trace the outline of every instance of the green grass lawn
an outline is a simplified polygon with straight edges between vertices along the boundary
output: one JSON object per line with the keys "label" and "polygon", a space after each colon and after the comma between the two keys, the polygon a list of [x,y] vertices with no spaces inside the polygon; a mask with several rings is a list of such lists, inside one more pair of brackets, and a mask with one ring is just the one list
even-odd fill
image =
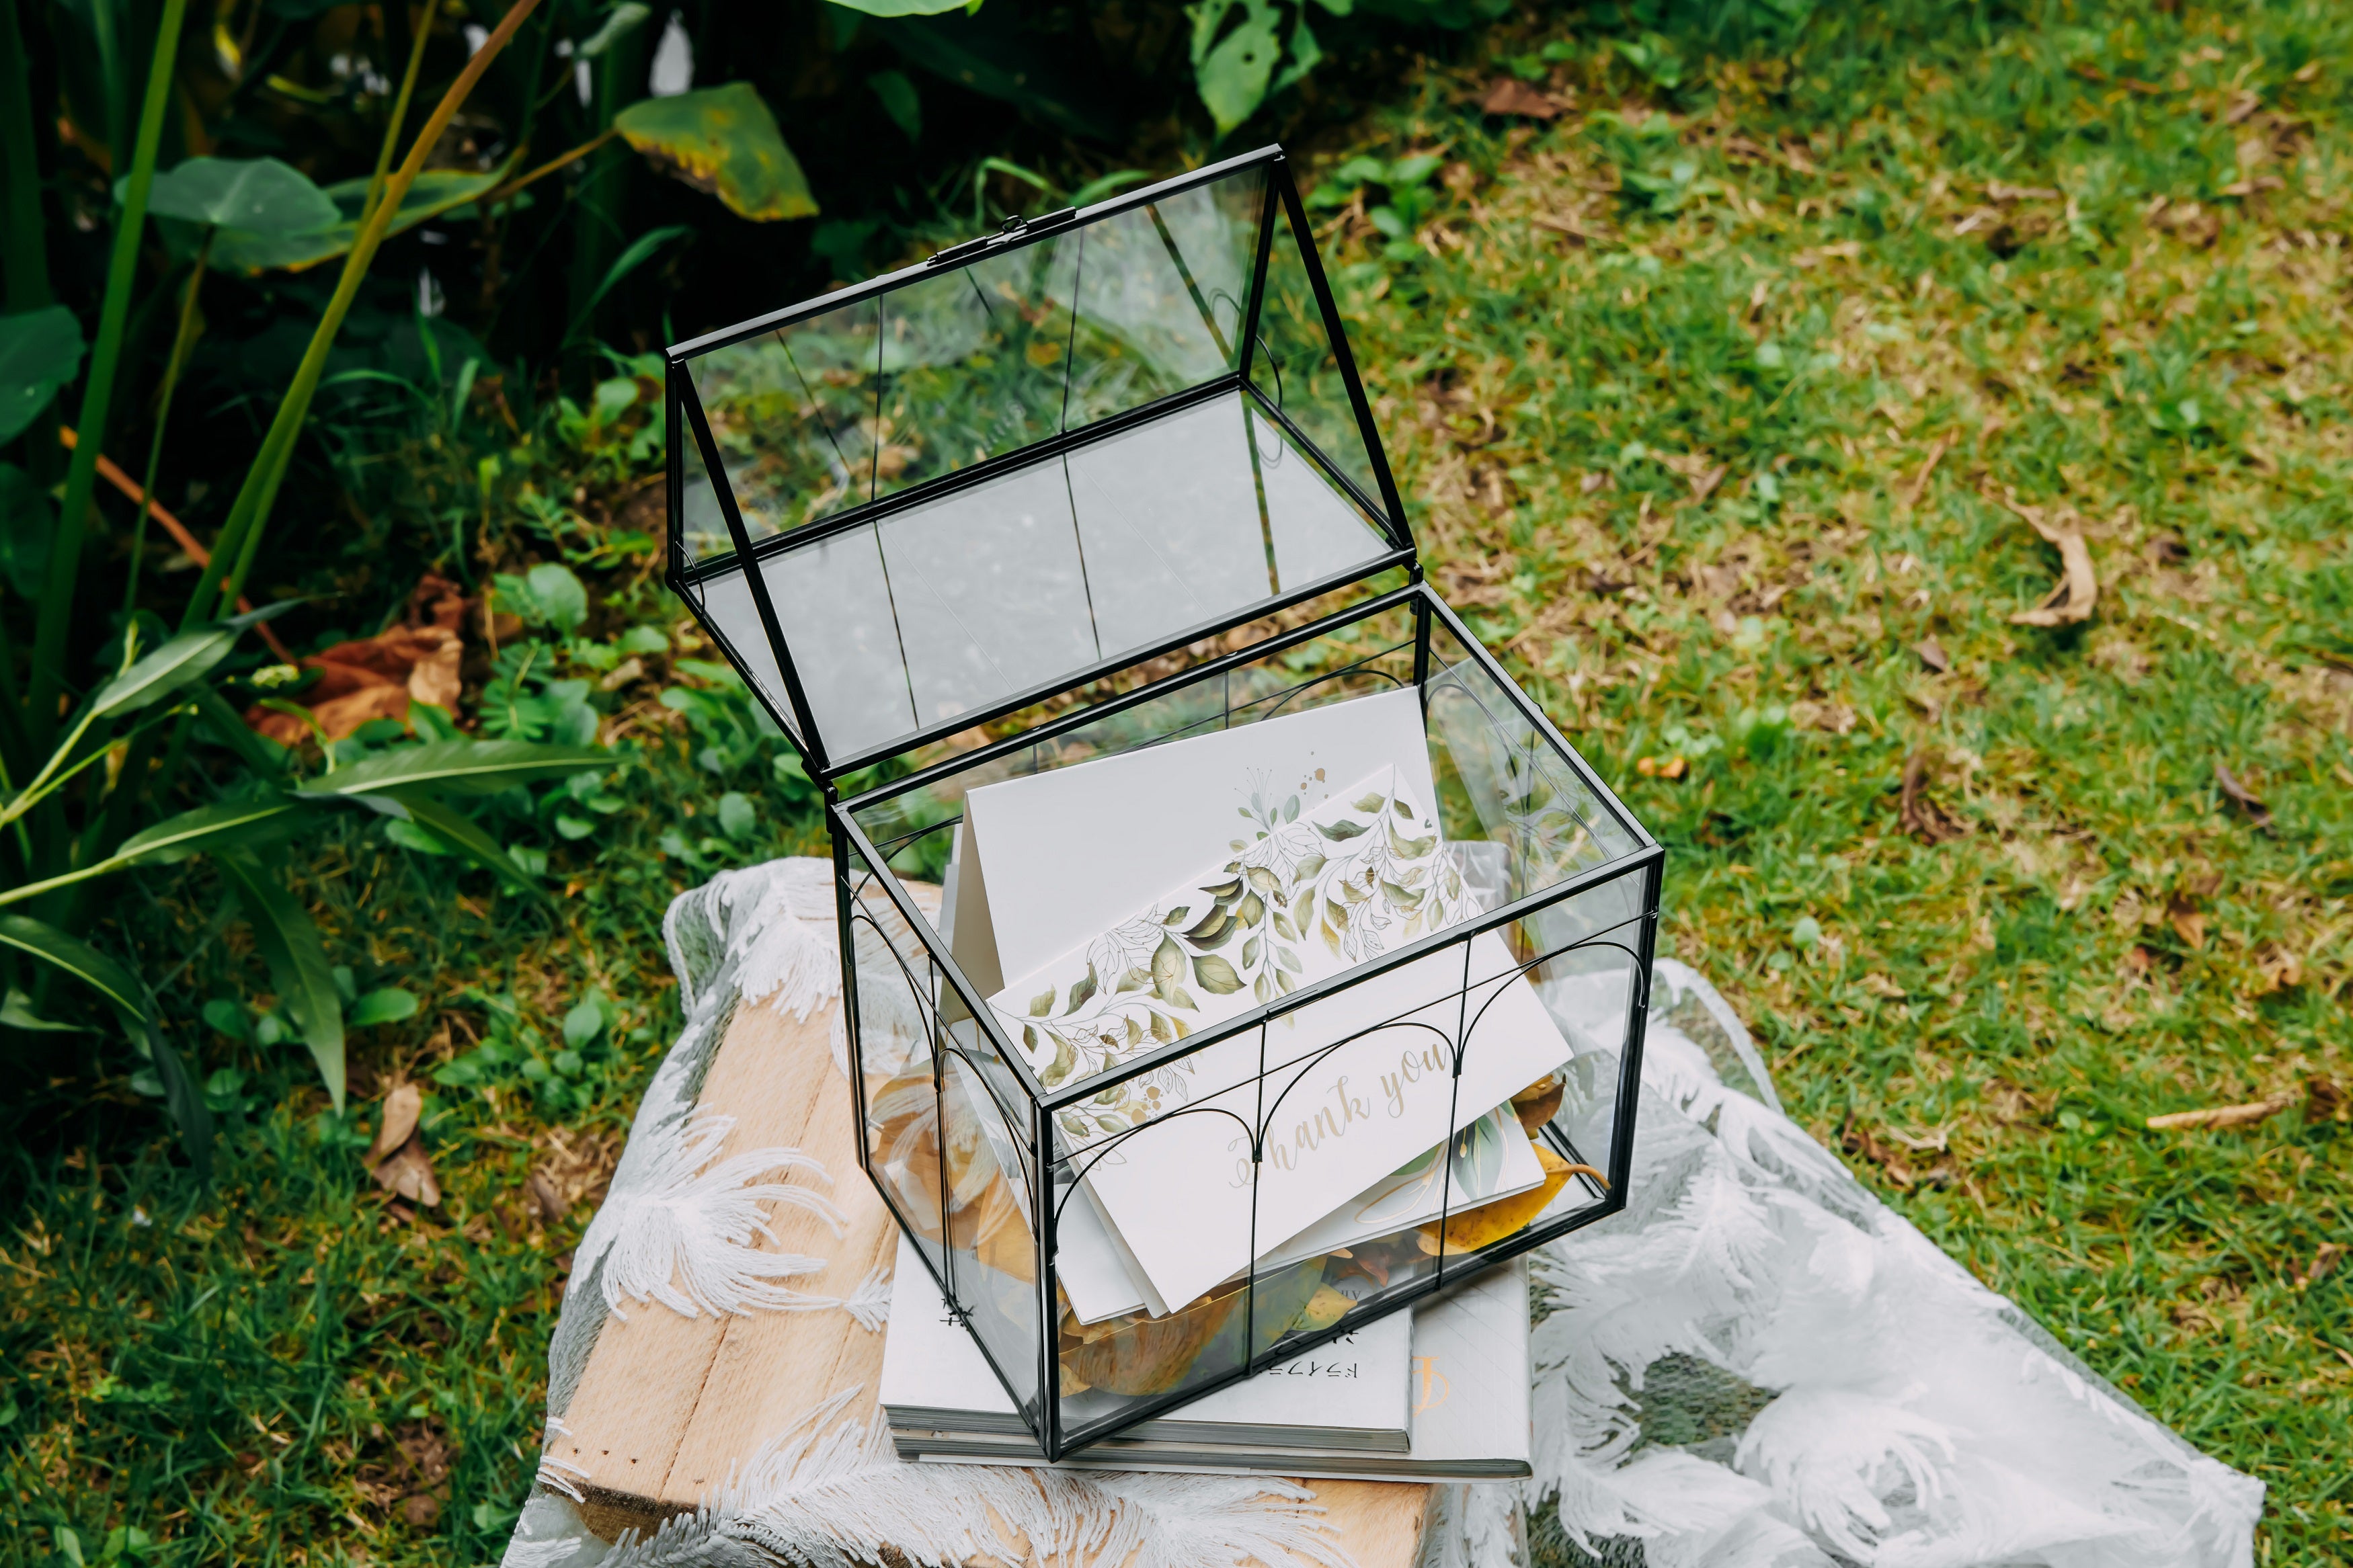
{"label": "green grass lawn", "polygon": [[[1741,48],[1595,9],[1515,26],[1314,156],[1330,258],[1432,575],[1669,847],[1667,948],[1710,975],[1752,1022],[1792,1111],[1926,1233],[2187,1438],[2271,1487],[2262,1562],[2342,1562],[2353,1508],[2353,1264],[2346,1261],[2353,1054],[2353,549],[2348,543],[2353,12],[2321,3],[2207,7],[1867,5],[1822,6],[1788,45]],[[560,1270],[676,1015],[658,939],[661,907],[706,867],[807,846],[801,794],[719,713],[677,714],[652,697],[662,681],[699,686],[678,641],[605,709],[641,747],[584,837],[549,840],[572,892],[550,916],[355,825],[323,847],[305,889],[348,962],[428,994],[423,1013],[361,1037],[362,1086],[440,1072],[426,1121],[444,1202],[412,1220],[364,1180],[372,1110],[337,1121],[295,1055],[213,1033],[202,1051],[227,1125],[213,1193],[176,1176],[159,1118],[120,1080],[69,1078],[23,1100],[0,1192],[0,1561],[478,1563],[493,1558],[528,1484]],[[190,1018],[206,997],[258,994],[263,971],[195,874],[136,893],[184,945],[147,954]],[[2081,621],[2023,626],[2063,569],[2024,512],[2084,540],[2098,599]],[[650,584],[613,584],[596,629],[681,619]],[[1514,71],[1559,107],[1552,120],[1483,116],[1479,99]],[[2222,1130],[2149,1131],[2150,1115],[2265,1101],[2276,1107]]]}

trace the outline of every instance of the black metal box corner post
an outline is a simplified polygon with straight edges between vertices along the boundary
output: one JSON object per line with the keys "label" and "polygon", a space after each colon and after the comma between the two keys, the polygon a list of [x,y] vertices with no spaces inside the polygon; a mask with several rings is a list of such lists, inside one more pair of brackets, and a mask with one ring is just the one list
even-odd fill
{"label": "black metal box corner post", "polygon": [[[1663,851],[1428,585],[1284,154],[1272,146],[1097,205],[1020,222],[888,275],[669,350],[670,582],[803,757],[825,795],[838,879],[852,1087],[865,1168],[1050,1459],[1198,1397],[1624,1206]],[[1437,798],[1383,814],[1361,853],[1329,827],[1329,854],[1280,851],[1298,807],[1275,802],[1196,909],[1176,911],[1149,959],[1025,1009],[991,997],[1010,976],[976,973],[942,893],[972,791],[1311,712],[1330,722],[1414,693],[1412,769]],[[1294,1257],[1261,1230],[1260,1184],[1292,1136],[1318,1136],[1292,1090],[1335,1052],[1401,1038],[1452,1095],[1500,1050],[1527,1051],[1533,1016],[1550,1065],[1478,1124],[1463,1124],[1412,1169],[1435,1218],[1368,1243]],[[1183,1175],[1243,1205],[1235,1270],[1193,1298],[1082,1322],[1061,1277],[1100,1163],[1138,1157],[1187,1118],[1219,1118],[1231,1159]],[[1456,1206],[1481,1125],[1527,1134],[1546,1177],[1533,1197]],[[1234,996],[1215,1021],[1188,1025],[1177,974]]]}

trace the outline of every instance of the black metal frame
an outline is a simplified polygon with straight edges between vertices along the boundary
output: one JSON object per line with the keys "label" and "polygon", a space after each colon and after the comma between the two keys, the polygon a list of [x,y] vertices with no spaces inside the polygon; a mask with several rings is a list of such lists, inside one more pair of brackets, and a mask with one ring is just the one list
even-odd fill
{"label": "black metal frame", "polygon": [[[974,1078],[1032,1164],[1030,1234],[1037,1249],[1037,1436],[1049,1460],[1340,1336],[1482,1269],[1625,1207],[1644,1031],[1665,852],[1428,584],[1298,192],[1281,148],[1269,146],[1078,212],[1066,209],[944,250],[923,263],[671,348],[667,358],[668,496],[673,521],[683,516],[685,442],[692,442],[711,478],[733,551],[704,561],[687,560],[681,529],[671,528],[669,580],[731,663],[746,668],[733,631],[707,612],[705,590],[730,573],[744,573],[759,634],[775,652],[783,698],[751,680],[756,698],[795,741],[825,798],[833,854],[860,1162],[902,1226],[923,1237],[874,1163],[860,1044],[857,934],[870,913],[871,881],[928,956],[929,973],[904,975],[924,1017],[934,1098],[944,1092],[947,1056],[965,1053],[949,1031],[970,1024],[976,1044],[1008,1069],[1025,1104],[1009,1105],[987,1071],[967,1058]],[[891,868],[891,859],[912,838],[952,826],[942,822],[877,847],[858,818],[879,805],[1349,627],[1404,611],[1412,631],[1362,663],[1274,694],[1285,705],[1312,685],[1411,650],[1414,680],[1427,717],[1430,692],[1459,665],[1477,670],[1520,726],[1632,840],[1633,850],[1143,1055],[1058,1090],[1047,1089]],[[1517,963],[1522,973],[1574,949],[1615,946],[1631,961],[1632,992],[1619,1064],[1607,1183],[1578,1177],[1589,1202],[1473,1254],[1440,1253],[1429,1272],[1382,1289],[1328,1328],[1258,1351],[1256,1266],[1242,1282],[1243,1362],[1226,1373],[1065,1431],[1055,1337],[1056,1181],[1057,1111],[1176,1060],[1256,1032],[1378,973],[1461,946],[1466,1010],[1472,987],[1472,941],[1628,877],[1641,879],[1631,916]],[[1374,521],[1389,548],[1366,562],[892,740],[832,757],[792,658],[765,579],[769,564],[804,546],[1149,424],[1210,398],[1240,393]],[[688,370],[695,355],[888,294],[951,266],[1035,243],[1082,222],[1137,209],[1252,166],[1267,171],[1251,277],[1233,368],[1209,381],[755,542],[750,536]],[[1292,225],[1331,352],[1365,443],[1377,495],[1366,495],[1253,378],[1276,222]],[[1126,690],[1092,696],[1104,680],[1271,614],[1357,587],[1402,568],[1406,584]],[[849,774],[913,755],[945,737],[985,730],[1028,710],[1033,723],[846,795]],[[916,1247],[955,1311],[955,1236],[942,1148],[939,1260]],[[1018,1410],[1027,1403],[985,1339],[975,1342]],[[1472,1025],[1466,1011],[1451,1046],[1459,1079]],[[1456,664],[1433,658],[1441,631],[1463,650]],[[1572,1163],[1583,1163],[1563,1132],[1548,1123],[1545,1134]],[[1264,1153],[1264,1119],[1251,1130],[1253,1157]],[[876,926],[902,970],[912,961]],[[1039,706],[1065,697],[1070,707],[1039,716]],[[1237,718],[1229,690],[1224,722]]]}

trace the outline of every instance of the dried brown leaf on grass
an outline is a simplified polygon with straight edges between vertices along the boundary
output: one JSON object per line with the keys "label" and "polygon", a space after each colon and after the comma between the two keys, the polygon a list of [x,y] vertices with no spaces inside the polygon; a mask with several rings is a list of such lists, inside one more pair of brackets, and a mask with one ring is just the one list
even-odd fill
{"label": "dried brown leaf on grass", "polygon": [[373,1180],[385,1191],[427,1207],[438,1206],[442,1197],[418,1129],[423,1101],[422,1089],[413,1082],[396,1085],[385,1097],[378,1134],[366,1158]]}
{"label": "dried brown leaf on grass", "polygon": [[1514,77],[1502,77],[1492,84],[1481,100],[1481,111],[1490,115],[1527,117],[1542,121],[1552,121],[1563,111],[1564,105]]}
{"label": "dried brown leaf on grass", "polygon": [[2328,1242],[2320,1245],[2311,1261],[2295,1276],[2294,1282],[2298,1289],[2308,1289],[2327,1277],[2348,1250],[2346,1244]]}
{"label": "dried brown leaf on grass", "polygon": [[2221,1130],[2260,1123],[2296,1103],[2298,1096],[2288,1095],[2233,1105],[2212,1107],[2147,1117],[2146,1126],[2152,1131]]}
{"label": "dried brown leaf on grass", "polygon": [[1899,813],[1902,829],[1930,846],[1964,836],[1968,826],[1933,798],[1926,788],[1930,759],[1928,749],[1916,749],[1905,762],[1902,781]]}
{"label": "dried brown leaf on grass", "polygon": [[392,1089],[385,1098],[379,1131],[367,1157],[370,1166],[379,1164],[409,1138],[420,1119],[423,1097],[420,1086],[414,1083],[403,1083]]}
{"label": "dried brown leaf on grass", "polygon": [[1926,668],[1938,674],[1949,673],[1952,668],[1951,658],[1932,634],[1915,645],[1915,649]]}
{"label": "dried brown leaf on grass", "polygon": [[1906,489],[1905,503],[1908,508],[1917,506],[1934,472],[1957,438],[1957,433],[1948,431],[1934,444],[1921,467]]}
{"label": "dried brown leaf on grass", "polygon": [[[428,703],[454,714],[459,705],[464,649],[459,628],[467,605],[457,586],[429,573],[417,586],[403,623],[374,637],[345,641],[299,660],[300,667],[319,671],[318,678],[294,699],[329,739],[341,740],[373,719],[406,720],[411,700]],[[311,733],[311,723],[293,712],[256,705],[244,715],[248,727],[285,746],[298,745]]]}
{"label": "dried brown leaf on grass", "polygon": [[382,1189],[426,1207],[438,1206],[442,1195],[419,1134],[414,1132],[390,1157],[374,1168],[372,1177]]}
{"label": "dried brown leaf on grass", "polygon": [[2274,820],[2272,815],[2260,798],[2233,774],[2221,760],[2217,759],[2213,765],[2214,776],[2219,786],[2227,797],[2244,810],[2258,829],[2270,827]]}
{"label": "dried brown leaf on grass", "polygon": [[2005,487],[1999,503],[2032,526],[2039,535],[2060,550],[2063,568],[2062,579],[2037,607],[2010,616],[2011,624],[2043,626],[2079,623],[2090,618],[2098,597],[2097,579],[2082,530],[2081,517],[2071,508],[2063,506],[2046,513],[2046,509],[2019,502],[2014,489]]}

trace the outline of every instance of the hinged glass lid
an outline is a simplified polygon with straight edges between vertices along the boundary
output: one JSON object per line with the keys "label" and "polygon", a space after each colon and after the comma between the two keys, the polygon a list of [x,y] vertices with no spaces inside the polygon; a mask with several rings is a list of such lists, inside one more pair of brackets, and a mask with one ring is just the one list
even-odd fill
{"label": "hinged glass lid", "polygon": [[1059,213],[943,252],[929,262],[670,350],[671,578],[817,764],[836,773],[987,719],[1167,648],[1412,559],[1412,544],[1280,149],[1271,148],[1082,211]]}

